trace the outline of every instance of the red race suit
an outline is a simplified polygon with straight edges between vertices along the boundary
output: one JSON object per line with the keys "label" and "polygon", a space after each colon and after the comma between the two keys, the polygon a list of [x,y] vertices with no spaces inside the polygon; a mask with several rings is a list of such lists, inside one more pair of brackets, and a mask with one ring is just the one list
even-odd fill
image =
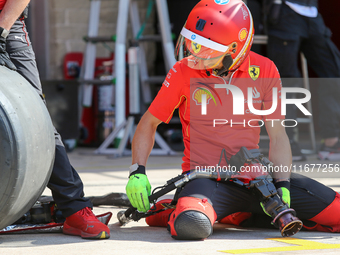
{"label": "red race suit", "polygon": [[[281,113],[281,99],[280,94],[282,85],[278,71],[273,62],[267,58],[250,51],[248,56],[242,64],[232,75],[228,80],[213,74],[212,70],[198,70],[188,67],[185,63],[186,59],[177,62],[169,72],[158,93],[149,108],[151,114],[165,123],[169,123],[175,109],[179,108],[179,116],[181,121],[184,144],[185,148],[182,167],[183,172],[193,169],[198,165],[205,166],[216,165],[220,160],[221,152],[224,148],[228,158],[236,154],[243,145],[249,150],[259,148],[260,130],[266,120],[281,120],[285,118]],[[244,108],[243,114],[234,114],[235,108],[233,104],[237,95],[225,88],[217,88],[215,84],[228,84],[239,88],[243,92]],[[263,116],[253,114],[248,107],[248,92],[251,88],[253,107],[258,110],[270,110],[273,102],[273,88],[277,88],[277,106],[272,114]],[[202,93],[206,95],[206,115],[202,115]],[[261,124],[258,120],[262,120]],[[225,160],[222,164],[226,164]]]}
{"label": "red race suit", "polygon": [[2,10],[7,0],[0,0],[0,10]]}

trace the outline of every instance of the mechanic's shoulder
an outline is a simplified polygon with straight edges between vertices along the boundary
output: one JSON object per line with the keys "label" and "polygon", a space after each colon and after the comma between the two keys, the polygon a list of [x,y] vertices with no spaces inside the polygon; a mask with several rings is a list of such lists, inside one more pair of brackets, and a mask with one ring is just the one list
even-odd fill
{"label": "mechanic's shoulder", "polygon": [[189,71],[193,71],[192,70],[187,64],[185,64],[183,60],[180,60],[179,62],[178,60],[172,68],[172,71],[176,73],[179,73],[184,74]]}
{"label": "mechanic's shoulder", "polygon": [[269,58],[254,52],[250,51],[249,53],[250,59],[250,65],[267,66],[271,66],[273,63],[273,61],[269,59]]}

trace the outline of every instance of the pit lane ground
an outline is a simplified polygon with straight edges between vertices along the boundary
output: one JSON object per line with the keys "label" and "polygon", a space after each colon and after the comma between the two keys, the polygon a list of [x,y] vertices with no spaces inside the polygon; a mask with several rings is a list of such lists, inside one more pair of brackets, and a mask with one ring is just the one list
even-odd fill
{"label": "pit lane ground", "polygon": [[[110,239],[97,241],[87,240],[74,236],[67,236],[60,233],[28,234],[22,234],[0,235],[0,254],[121,254],[135,254],[139,255],[146,254],[166,255],[171,254],[205,254],[271,254],[275,255],[282,254],[340,254],[340,234],[301,231],[292,238],[281,238],[278,230],[258,229],[249,229],[241,228],[230,225],[218,224],[214,225],[214,235],[203,241],[179,241],[172,239],[165,228],[148,227],[143,219],[138,222],[132,222],[121,228],[116,217],[118,211],[125,209],[112,206],[94,207],[95,215],[109,211],[113,213],[109,226],[111,233]],[[76,148],[69,156],[71,162],[80,175],[84,183],[86,196],[101,196],[113,192],[125,192],[125,186],[127,182],[128,168],[131,162],[131,157],[115,158],[103,155],[94,155],[92,148]],[[148,177],[153,188],[163,185],[167,180],[180,174],[181,155],[177,156],[151,156],[148,162]],[[311,172],[312,164],[340,164],[339,162],[320,161],[313,155],[308,157],[307,161],[296,165],[297,172],[304,174],[340,191],[340,173],[336,172],[333,165],[333,171],[322,172],[315,169]],[[309,173],[299,169],[308,165]],[[51,195],[50,191],[46,189],[43,195]]]}

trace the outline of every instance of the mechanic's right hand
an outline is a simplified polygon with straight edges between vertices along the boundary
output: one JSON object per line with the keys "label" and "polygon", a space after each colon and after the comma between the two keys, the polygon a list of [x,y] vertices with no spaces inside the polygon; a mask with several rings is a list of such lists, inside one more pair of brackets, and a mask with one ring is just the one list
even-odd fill
{"label": "mechanic's right hand", "polygon": [[17,69],[10,59],[10,58],[6,50],[6,38],[5,38],[2,36],[0,36],[0,65],[5,66],[12,70],[16,71]]}
{"label": "mechanic's right hand", "polygon": [[137,173],[132,175],[131,175],[128,182],[126,186],[126,193],[130,201],[131,205],[141,212],[147,212],[150,208],[150,203],[148,198],[151,194],[151,186],[148,179],[146,175],[141,173]]}

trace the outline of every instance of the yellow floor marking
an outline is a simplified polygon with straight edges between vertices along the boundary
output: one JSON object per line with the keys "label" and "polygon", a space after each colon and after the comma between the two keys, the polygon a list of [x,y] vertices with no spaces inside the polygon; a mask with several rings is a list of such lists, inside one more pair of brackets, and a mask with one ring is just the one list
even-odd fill
{"label": "yellow floor marking", "polygon": [[221,252],[223,252],[233,254],[259,253],[269,252],[288,251],[309,250],[313,250],[334,249],[338,249],[340,248],[340,244],[328,244],[300,239],[294,238],[270,238],[266,239],[269,240],[287,243],[288,244],[292,244],[297,246],[272,247],[268,248],[261,248],[245,249],[225,250],[221,250]]}

